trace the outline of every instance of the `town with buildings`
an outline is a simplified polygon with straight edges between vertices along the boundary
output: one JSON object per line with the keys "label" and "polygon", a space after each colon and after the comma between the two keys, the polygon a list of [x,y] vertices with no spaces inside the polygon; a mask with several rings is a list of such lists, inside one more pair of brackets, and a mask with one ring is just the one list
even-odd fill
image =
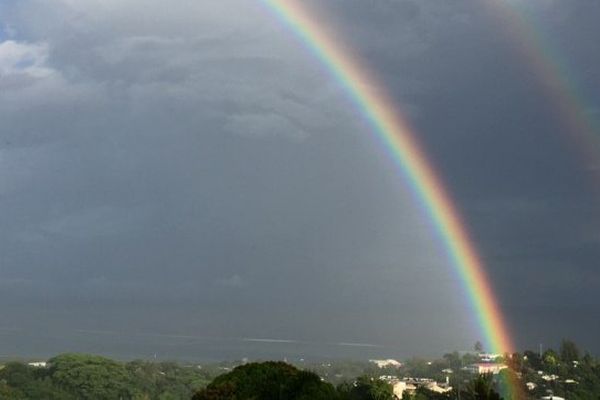
{"label": "town with buildings", "polygon": [[[227,391],[229,386],[219,387],[223,382],[249,380],[245,385],[259,391],[268,390],[256,385],[269,375],[269,384],[298,388],[298,376],[306,381],[307,388],[318,388],[322,396],[314,393],[309,398],[316,400],[447,400],[459,398],[463,400],[587,400],[600,393],[600,360],[587,353],[582,354],[573,342],[564,339],[558,351],[551,350],[500,355],[479,351],[447,353],[438,359],[411,358],[404,359],[386,358],[357,361],[344,360],[310,361],[303,358],[286,358],[282,361],[257,361],[244,358],[238,361],[227,361],[212,363],[179,363],[161,360],[154,357],[150,360],[119,361],[99,356],[70,353],[48,359],[4,360],[0,361],[0,399],[64,399],[159,398],[177,399],[182,398],[227,400],[231,397],[210,397],[214,392]],[[512,395],[502,392],[503,382],[514,386]],[[485,391],[490,397],[480,397],[481,391]],[[271,397],[259,397],[255,399],[271,400]],[[291,379],[294,383],[282,383]],[[110,393],[104,397],[99,393]]]}

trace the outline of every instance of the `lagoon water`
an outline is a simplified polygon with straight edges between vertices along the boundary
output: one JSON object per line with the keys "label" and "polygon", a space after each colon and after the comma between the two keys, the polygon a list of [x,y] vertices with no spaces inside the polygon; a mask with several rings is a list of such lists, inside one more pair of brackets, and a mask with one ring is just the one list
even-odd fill
{"label": "lagoon water", "polygon": [[141,359],[150,360],[155,359],[160,361],[165,360],[200,363],[242,360],[287,360],[291,362],[305,361],[312,362],[341,359],[364,360],[375,358],[400,358],[405,355],[400,349],[367,344],[338,342],[324,343],[307,342],[281,339],[255,338],[216,338],[188,335],[142,333],[128,333],[109,331],[89,331],[85,330],[65,332],[28,332],[6,329],[0,331],[0,359],[45,359],[64,352],[83,352],[103,355],[122,360]]}

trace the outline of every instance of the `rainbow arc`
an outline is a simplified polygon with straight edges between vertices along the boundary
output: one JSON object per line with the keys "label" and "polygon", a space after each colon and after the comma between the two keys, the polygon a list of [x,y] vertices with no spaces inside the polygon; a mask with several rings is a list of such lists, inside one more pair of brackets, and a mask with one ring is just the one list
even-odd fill
{"label": "rainbow arc", "polygon": [[[334,40],[334,36],[324,29],[323,25],[301,0],[260,0],[282,22],[325,67],[344,89],[356,108],[368,122],[374,135],[382,145],[408,183],[415,197],[431,221],[468,296],[488,350],[498,353],[512,353],[515,348],[483,264],[469,235],[468,230],[443,183],[427,158],[408,120],[385,92],[384,88],[359,61]],[[541,89],[546,90],[548,97],[560,116],[568,133],[575,138],[587,167],[592,171],[599,171],[600,136],[598,132],[598,125],[586,111],[585,105],[568,78],[564,65],[556,59],[556,55],[544,41],[540,29],[536,29],[534,21],[519,4],[506,0],[487,0],[482,2],[498,21],[505,23],[523,58],[536,73]],[[503,393],[506,398],[521,398],[516,382],[509,379]]]}
{"label": "rainbow arc", "polygon": [[382,85],[372,76],[364,66],[339,44],[302,2],[295,0],[261,0],[298,38],[303,44],[326,68],[344,89],[356,108],[368,122],[374,135],[380,142],[408,183],[415,197],[431,220],[455,270],[459,276],[473,308],[487,347],[490,351],[499,353],[512,352],[514,347],[482,262],[456,207],[418,142],[417,137],[408,120],[385,92]]}

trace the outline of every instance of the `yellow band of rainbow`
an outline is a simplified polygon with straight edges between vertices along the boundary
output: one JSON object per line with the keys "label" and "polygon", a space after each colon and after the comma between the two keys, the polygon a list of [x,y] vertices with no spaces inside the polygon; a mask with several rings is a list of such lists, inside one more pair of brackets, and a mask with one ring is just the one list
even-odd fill
{"label": "yellow band of rainbow", "polygon": [[472,305],[487,348],[491,351],[499,353],[512,352],[514,348],[484,268],[458,212],[446,190],[425,156],[407,120],[374,77],[369,75],[364,67],[337,43],[333,38],[301,2],[296,0],[261,0],[302,42],[320,61],[343,87],[357,108],[371,125],[372,130],[385,147],[401,173],[405,176],[413,191],[432,221],[441,239],[453,266],[460,277]]}

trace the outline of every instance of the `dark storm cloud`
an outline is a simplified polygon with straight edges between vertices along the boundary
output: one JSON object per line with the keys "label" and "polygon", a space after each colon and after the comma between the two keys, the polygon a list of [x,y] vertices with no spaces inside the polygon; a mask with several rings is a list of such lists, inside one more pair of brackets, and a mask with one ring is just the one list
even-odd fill
{"label": "dark storm cloud", "polygon": [[[598,304],[594,297],[597,287],[599,213],[597,191],[593,189],[598,183],[585,159],[581,155],[579,146],[591,146],[571,131],[566,117],[545,94],[537,75],[542,73],[518,56],[517,45],[503,29],[510,29],[512,21],[500,20],[485,12],[477,2],[449,2],[430,6],[446,12],[435,24],[425,23],[427,13],[423,11],[410,20],[389,18],[385,25],[396,24],[405,30],[410,25],[429,34],[421,36],[421,51],[412,55],[402,50],[403,40],[389,39],[387,49],[359,32],[356,41],[364,52],[386,62],[373,62],[394,85],[394,92],[399,99],[407,99],[421,111],[413,119],[436,164],[463,212],[479,245],[518,339],[523,343],[557,341],[561,335],[577,337],[593,348],[593,338],[599,326],[588,324],[590,314],[597,314]],[[596,28],[593,22],[599,11],[597,5],[587,2],[513,3],[514,8],[527,7],[531,19],[526,21],[541,35],[541,44],[552,49],[550,62],[562,63],[570,73],[556,78],[565,80],[566,90],[578,90],[582,100],[581,118],[593,118],[598,105],[596,93],[591,89],[600,83],[597,73],[600,58],[591,50]],[[347,29],[348,34],[368,29],[369,19],[347,13],[352,20]],[[421,91],[406,93],[401,80],[407,75],[423,83]],[[553,309],[560,317],[552,316]]]}
{"label": "dark storm cloud", "polygon": [[[280,24],[254,1],[176,2],[165,12],[162,2],[30,0],[2,6],[3,41],[0,45],[0,169],[2,220],[0,285],[7,328],[34,331],[42,326],[76,341],[76,330],[188,334],[215,337],[269,337],[325,342],[367,342],[394,346],[400,354],[434,353],[454,347],[465,348],[478,338],[458,281],[431,230],[392,164],[386,160],[339,87]],[[597,327],[546,334],[527,319],[547,328],[556,322],[550,310],[562,310],[570,322],[582,320],[597,305],[591,294],[600,284],[593,276],[599,245],[596,202],[575,151],[569,150],[560,120],[531,77],[532,71],[518,59],[512,43],[474,2],[338,1],[312,4],[357,56],[366,58],[410,118],[464,214],[487,263],[518,340],[527,344],[571,336],[590,346]],[[552,2],[538,6],[542,25],[578,43],[575,66],[583,82],[594,81],[599,61],[589,54],[593,18],[573,24],[582,7]],[[80,346],[98,351],[115,351],[111,341],[101,336]],[[69,346],[41,339],[43,352]]]}

